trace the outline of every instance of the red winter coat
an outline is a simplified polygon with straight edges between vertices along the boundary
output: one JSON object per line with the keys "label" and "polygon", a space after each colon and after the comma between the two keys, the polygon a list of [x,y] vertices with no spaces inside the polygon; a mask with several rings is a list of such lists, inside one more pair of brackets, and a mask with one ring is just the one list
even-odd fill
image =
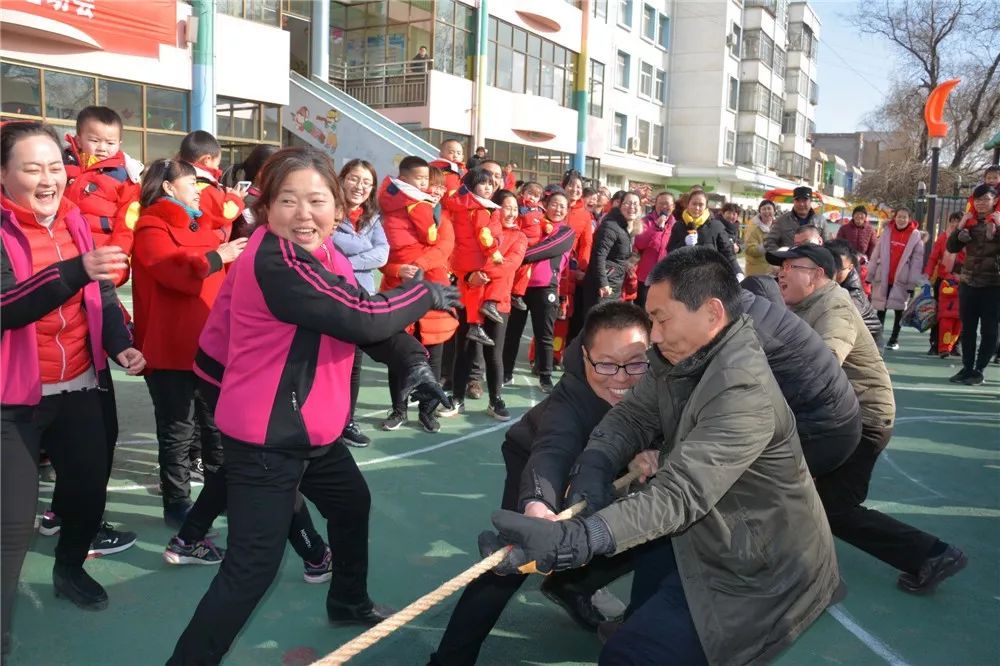
{"label": "red winter coat", "polygon": [[871,224],[866,221],[864,225],[860,227],[850,221],[840,227],[836,235],[837,239],[847,241],[856,252],[863,256],[865,260],[870,259],[875,249],[877,238],[877,233],[875,228]]}
{"label": "red winter coat", "polygon": [[378,199],[382,217],[381,223],[389,244],[389,255],[386,265],[381,268],[383,275],[381,290],[394,289],[402,284],[398,271],[402,265],[416,265],[424,271],[424,278],[440,284],[448,284],[448,262],[454,246],[454,235],[449,221],[442,216],[440,220],[434,220],[434,207],[429,201],[413,199],[401,188],[394,185],[387,186],[390,179],[386,179],[379,191]]}
{"label": "red winter coat", "polygon": [[135,242],[132,261],[135,334],[137,345],[143,352],[147,362],[147,370],[192,370],[199,336],[225,277],[222,260],[216,251],[220,244],[219,238],[210,225],[202,222],[204,215],[195,221],[184,207],[166,198],[162,198],[144,209],[135,229]]}
{"label": "red winter coat", "polygon": [[499,239],[501,227],[499,216],[492,215],[492,210],[498,208],[495,204],[476,195],[463,186],[456,192],[450,193],[442,200],[442,207],[450,213],[455,235],[455,248],[452,254],[451,268],[457,274],[481,270],[487,260],[495,261],[498,256],[502,258],[499,248]]}
{"label": "red winter coat", "polygon": [[221,242],[229,241],[233,224],[243,213],[245,206],[243,199],[226,191],[219,181],[223,172],[216,170],[209,170],[200,165],[192,164],[196,172],[197,185],[200,191],[200,202],[199,207],[203,215],[199,223],[209,227],[216,232]]}
{"label": "red winter coat", "polygon": [[461,163],[456,163],[442,158],[438,158],[428,163],[429,165],[437,168],[443,171],[445,176],[445,185],[448,192],[452,192],[459,189],[461,185],[461,180],[466,172],[465,166]]}
{"label": "red winter coat", "polygon": [[565,222],[574,231],[576,238],[573,249],[573,254],[577,262],[577,270],[585,272],[589,264],[592,250],[594,231],[593,216],[586,206],[586,201],[582,198],[570,206]]}
{"label": "red winter coat", "polygon": [[947,252],[946,245],[948,232],[941,232],[933,245],[923,274],[933,283],[936,279],[957,279],[955,268],[963,263],[965,258],[965,249],[957,254]]}
{"label": "red winter coat", "polygon": [[[64,137],[70,145],[64,155],[68,180],[64,196],[78,206],[91,231],[96,248],[111,245],[119,246],[126,254],[131,254],[133,239],[133,230],[139,214],[139,200],[141,185],[131,179],[126,167],[125,154],[120,151],[108,158],[86,167],[75,137],[68,134]],[[118,287],[128,280],[128,270],[119,272],[114,282]]]}

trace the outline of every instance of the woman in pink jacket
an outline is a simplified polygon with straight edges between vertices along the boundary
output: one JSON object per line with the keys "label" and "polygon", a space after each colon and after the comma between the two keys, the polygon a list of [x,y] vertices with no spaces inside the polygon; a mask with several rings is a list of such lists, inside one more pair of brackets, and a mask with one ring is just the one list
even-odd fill
{"label": "woman in pink jacket", "polygon": [[644,230],[634,239],[634,250],[640,253],[640,258],[636,271],[638,282],[638,293],[637,304],[644,309],[648,288],[647,279],[654,266],[667,255],[667,245],[674,222],[674,217],[672,213],[674,206],[674,198],[672,194],[663,192],[657,195],[653,211],[645,217]]}

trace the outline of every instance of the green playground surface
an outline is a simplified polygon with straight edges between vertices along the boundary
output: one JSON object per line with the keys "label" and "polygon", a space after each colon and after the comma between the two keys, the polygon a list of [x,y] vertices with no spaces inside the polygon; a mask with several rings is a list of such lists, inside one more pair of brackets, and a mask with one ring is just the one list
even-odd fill
{"label": "green playground surface", "polygon": [[[895,588],[896,570],[845,544],[837,542],[841,573],[848,586],[848,598],[824,614],[777,662],[783,664],[997,665],[1000,658],[1000,367],[990,366],[984,387],[949,385],[957,361],[925,356],[927,337],[908,330],[901,339],[902,350],[886,353],[896,388],[898,415],[895,436],[874,470],[868,503],[963,548],[970,558],[969,568],[927,597],[912,597]],[[163,664],[217,569],[203,566],[168,567],[160,557],[172,533],[163,523],[154,467],[157,456],[151,405],[142,380],[116,374],[121,433],[107,504],[107,519],[139,534],[139,542],[126,552],[92,561],[86,567],[107,588],[111,602],[105,612],[85,612],[54,596],[50,581],[55,539],[36,535],[24,566],[14,622],[14,648],[9,665]],[[413,421],[394,432],[377,431],[389,401],[384,369],[366,365],[358,411],[362,427],[374,440],[370,448],[352,450],[373,492],[369,591],[377,602],[403,607],[477,561],[476,538],[500,500],[504,469],[499,449],[507,426],[486,416],[486,400],[467,401],[467,414],[442,421],[442,431],[427,435]],[[362,631],[356,628],[334,628],[327,624],[324,605],[326,586],[303,583],[301,562],[289,547],[277,580],[233,645],[226,664],[296,666],[327,654]],[[480,664],[595,664],[600,647],[597,637],[584,631],[538,592],[539,578],[523,586],[482,650]],[[385,666],[426,663],[447,622],[457,594],[357,657],[351,663]],[[543,397],[525,364],[504,396],[515,419]],[[42,483],[38,512],[46,509],[52,486]],[[611,589],[627,600],[629,579],[619,580]],[[217,521],[220,546],[225,544],[225,517]],[[321,532],[323,519],[313,511]]]}

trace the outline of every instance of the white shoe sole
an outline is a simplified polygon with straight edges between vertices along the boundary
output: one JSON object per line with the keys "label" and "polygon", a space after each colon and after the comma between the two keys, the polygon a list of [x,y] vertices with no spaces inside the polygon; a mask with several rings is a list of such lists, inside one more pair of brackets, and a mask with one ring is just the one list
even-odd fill
{"label": "white shoe sole", "polygon": [[126,544],[118,546],[112,548],[92,549],[88,551],[88,557],[97,557],[119,553],[131,548],[135,544],[135,540]]}
{"label": "white shoe sole", "polygon": [[304,582],[311,584],[320,584],[328,582],[332,579],[332,572],[328,572],[319,576],[307,574],[303,575]]}
{"label": "white shoe sole", "polygon": [[211,565],[216,565],[221,564],[222,560],[214,561],[208,561],[198,558],[190,557],[178,554],[171,551],[165,551],[163,554],[163,558],[166,563],[172,565],[186,565],[190,564]]}
{"label": "white shoe sole", "polygon": [[40,535],[47,536],[54,536],[59,534],[61,526],[57,526],[52,528],[47,528],[39,525],[38,531]]}
{"label": "white shoe sole", "polygon": [[488,408],[487,411],[488,414],[495,419],[502,422],[506,422],[511,419],[511,415],[502,416],[504,415],[499,415],[492,410],[493,409]]}

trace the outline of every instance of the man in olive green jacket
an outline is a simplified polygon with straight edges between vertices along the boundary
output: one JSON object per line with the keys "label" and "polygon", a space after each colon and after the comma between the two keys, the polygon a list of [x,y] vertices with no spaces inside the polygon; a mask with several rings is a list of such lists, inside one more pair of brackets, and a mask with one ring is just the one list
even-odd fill
{"label": "man in olive green jacket", "polygon": [[862,421],[860,442],[851,457],[835,470],[816,478],[816,483],[834,535],[901,571],[897,581],[898,588],[914,594],[929,594],[941,581],[966,567],[967,557],[961,550],[892,517],[864,506],[874,465],[891,438],[895,411],[891,380],[873,339],[849,294],[834,281],[836,263],[833,254],[823,246],[806,244],[767,254],[768,262],[781,266],[778,281],[785,303],[818,333],[841,364],[858,398]]}
{"label": "man in olive green jacket", "polygon": [[[582,565],[594,555],[616,553],[638,546],[629,616],[604,646],[600,663],[685,663],[740,664],[765,662],[804,631],[830,604],[840,584],[833,539],[799,444],[794,418],[772,374],[749,319],[740,314],[739,287],[727,262],[713,248],[693,247],[673,252],[651,272],[647,309],[653,319],[651,369],[629,397],[611,410],[594,430],[570,480],[570,502],[586,498],[590,509],[600,509],[588,518],[549,522],[500,511],[492,519],[500,534],[483,533],[480,548],[486,553],[504,544],[514,545],[498,572],[542,572]],[[661,465],[647,486],[619,501],[613,501],[612,480],[639,451],[659,449]]]}

